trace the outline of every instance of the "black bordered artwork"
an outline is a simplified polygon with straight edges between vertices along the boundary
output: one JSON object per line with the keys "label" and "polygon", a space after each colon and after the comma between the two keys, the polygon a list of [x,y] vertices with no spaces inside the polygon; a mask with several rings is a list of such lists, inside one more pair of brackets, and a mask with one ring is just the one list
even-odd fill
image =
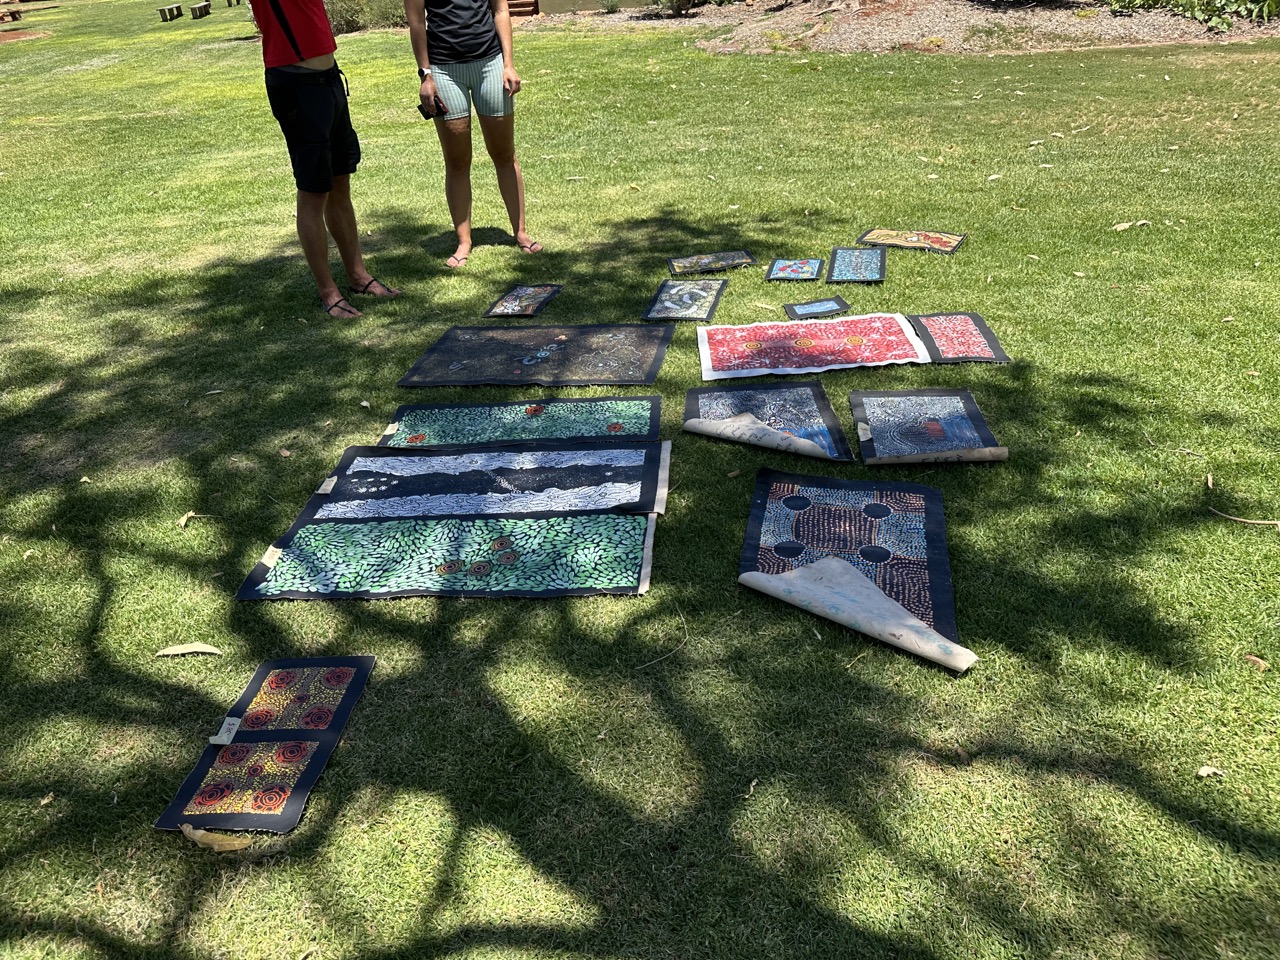
{"label": "black bordered artwork", "polygon": [[938,314],[908,316],[908,320],[924,344],[932,363],[987,362],[1004,363],[1010,360],[993,332],[981,316],[975,313],[942,313]]}
{"label": "black bordered artwork", "polygon": [[933,488],[917,484],[835,480],[763,469],[758,473],[738,573],[754,571],[778,575],[832,555],[850,563],[875,583],[883,592],[949,640],[958,640],[941,493]]}
{"label": "black bordered artwork", "polygon": [[637,441],[658,440],[661,410],[661,396],[653,395],[632,397],[615,396],[598,398],[550,398],[492,403],[465,403],[405,405],[399,408],[377,445],[414,449],[455,446],[519,444],[532,441],[569,440],[588,442],[618,440]]}
{"label": "black bordered artwork", "polygon": [[644,320],[708,320],[713,317],[728,282],[723,279],[667,279],[662,281],[643,316]]}
{"label": "black bordered artwork", "polygon": [[200,829],[253,830],[283,833],[296,827],[311,789],[323,771],[375,663],[373,656],[280,659],[262,664],[234,706],[226,713],[227,720],[239,720],[239,728],[227,745],[207,745],[192,773],[185,779],[173,801],[154,825],[157,829],[178,830],[184,823]]}
{"label": "black bordered artwork", "polygon": [[824,260],[820,258],[790,259],[777,258],[773,260],[766,269],[765,281],[815,281],[821,279]]}
{"label": "black bordered artwork", "polygon": [[684,419],[686,423],[695,420],[723,421],[749,413],[772,430],[815,444],[828,459],[842,461],[853,460],[849,443],[820,382],[815,380],[750,386],[722,386],[691,389],[687,392]]}
{"label": "black bordered artwork", "polygon": [[748,250],[738,250],[671,258],[667,260],[670,273],[674,276],[721,271],[743,266],[752,265],[758,262]]}
{"label": "black bordered artwork", "polygon": [[827,283],[880,283],[886,278],[886,251],[881,247],[872,248],[834,247],[831,252],[826,280]]}
{"label": "black bordered artwork", "polygon": [[489,317],[533,317],[539,315],[551,300],[563,289],[563,285],[557,284],[527,285],[517,284],[492,303],[482,316]]}
{"label": "black bordered artwork", "polygon": [[898,247],[948,255],[955,254],[968,235],[934,231],[915,231],[884,229],[873,229],[867,231],[859,237],[857,242],[873,245]]}
{"label": "black bordered artwork", "polygon": [[450,327],[399,382],[400,386],[412,387],[493,384],[588,385],[653,384],[675,329],[673,324],[628,324],[620,325],[479,327]]}
{"label": "black bordered artwork", "polygon": [[856,391],[850,394],[850,404],[858,434],[861,457],[868,466],[907,463],[971,462],[1007,459],[1008,452],[996,440],[970,392],[962,389],[921,389],[896,391]]}
{"label": "black bordered artwork", "polygon": [[841,297],[833,295],[821,299],[798,304],[783,304],[783,310],[791,320],[803,320],[829,317],[845,313],[850,309],[850,305]]}
{"label": "black bordered artwork", "polygon": [[339,465],[309,501],[287,533],[259,560],[236,595],[241,600],[390,598],[416,595],[530,597],[643,592],[648,586],[654,516],[665,509],[670,443],[569,443],[417,450],[383,447],[348,448]]}

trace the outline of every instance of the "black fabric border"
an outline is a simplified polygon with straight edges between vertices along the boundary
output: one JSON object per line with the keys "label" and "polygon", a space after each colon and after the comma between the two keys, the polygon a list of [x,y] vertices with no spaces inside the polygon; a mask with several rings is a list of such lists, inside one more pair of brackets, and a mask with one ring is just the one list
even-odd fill
{"label": "black fabric border", "polygon": [[687,391],[684,413],[684,421],[697,418],[699,413],[697,400],[702,395],[719,392],[768,391],[793,389],[806,387],[810,389],[822,419],[828,430],[839,456],[831,462],[853,461],[854,457],[846,435],[820,381],[812,380],[746,386],[742,385],[693,388]]}
{"label": "black fabric border", "polygon": [[[833,295],[819,298],[815,300],[797,304],[784,304],[782,308],[791,320],[800,321],[829,318],[837,316],[850,310],[851,306],[841,296]],[[831,300],[839,301],[843,306],[832,312],[819,314],[807,314],[802,316],[792,311],[795,308]]]}
{"label": "black fabric border", "polygon": [[689,256],[699,256],[695,254],[684,255],[686,257],[667,258],[667,265],[672,277],[680,277],[712,272],[719,272],[757,264],[757,259],[746,249],[732,251],[718,251],[707,256],[714,256],[727,253],[742,253],[748,258],[742,262],[730,265],[718,266],[689,270],[677,271],[674,266],[675,261],[683,259]]}
{"label": "black fabric border", "polygon": [[293,787],[282,812],[278,814],[227,814],[223,813],[184,815],[183,810],[225,745],[207,744],[191,773],[184,780],[171,803],[154,823],[155,829],[178,830],[184,822],[201,829],[255,830],[279,833],[289,832],[297,826],[311,791],[326,767],[330,756],[340,740],[351,713],[363,692],[376,661],[374,656],[346,657],[292,658],[279,659],[260,664],[239,698],[226,714],[225,718],[241,718],[271,671],[279,669],[350,667],[355,671],[327,729],[320,731],[301,728],[291,728],[266,731],[237,731],[230,743],[279,743],[293,741],[317,742],[318,746],[306,769]]}
{"label": "black fabric border", "polygon": [[[769,264],[764,278],[766,282],[815,282],[822,279],[823,268],[828,262],[821,258],[775,258]],[[798,277],[770,276],[776,264],[783,262],[794,262],[798,259],[817,259],[819,264],[814,277],[802,278]]]}
{"label": "black fabric border", "polygon": [[836,253],[841,250],[850,250],[862,252],[867,252],[867,248],[849,247],[833,247],[829,261],[829,265],[825,282],[829,284],[858,283],[864,284],[884,282],[887,275],[887,252],[883,246],[873,246],[872,249],[879,252],[880,275],[878,279],[870,280],[846,279],[834,279],[834,274],[836,263]]}
{"label": "black fabric border", "polygon": [[[875,391],[854,391],[848,396],[859,446],[859,452],[864,464],[877,456],[874,435],[865,441],[857,433],[859,423],[869,423],[864,402],[864,398],[879,398],[928,396],[941,397],[956,397],[960,399],[966,413],[985,447],[996,447],[1000,445],[990,430],[970,391],[963,389],[928,388],[918,389]],[[949,451],[938,451],[943,454]]]}
{"label": "black fabric border", "polygon": [[[513,319],[524,319],[538,316],[546,307],[563,289],[563,284],[529,283],[515,284],[492,302],[482,316],[486,318],[495,317]],[[519,287],[551,287],[555,290],[542,301],[532,313],[510,314],[497,314],[493,313],[494,308],[507,296]]]}
{"label": "black fabric border", "polygon": [[925,520],[929,587],[934,609],[934,629],[953,642],[959,642],[955,616],[954,594],[946,538],[946,529],[941,492],[935,488],[920,484],[876,481],[848,481],[808,475],[790,474],[763,467],[757,474],[739,565],[739,575],[757,570],[762,525],[770,487],[777,483],[789,483],[849,490],[890,490],[923,495],[926,500]]}
{"label": "black fabric border", "polygon": [[[979,314],[959,311],[945,311],[926,315],[907,315],[908,321],[920,337],[930,357],[930,362],[939,363],[980,362],[1003,363],[1010,362],[1010,358],[1004,350],[995,334]],[[969,356],[943,357],[937,344],[923,323],[925,319],[942,316],[964,316],[970,319],[993,352],[993,357]]]}
{"label": "black fabric border", "polygon": [[962,247],[969,234],[957,234],[950,231],[939,230],[909,231],[924,233],[946,233],[961,237],[952,251],[940,250],[928,247],[912,247],[899,244],[891,244],[866,240],[866,237],[877,230],[884,229],[898,229],[896,228],[871,228],[863,233],[855,242],[864,243],[870,246],[884,247],[891,246],[897,249],[903,249],[948,256],[954,255]]}
{"label": "black fabric border", "polygon": [[681,275],[663,279],[647,307],[641,319],[646,320],[658,320],[672,322],[707,322],[711,320],[719,306],[721,299],[728,284],[728,279],[720,279],[709,281],[719,284],[707,316],[703,317],[655,317],[651,316],[660,298],[662,291],[668,283],[682,282],[688,275]]}
{"label": "black fabric border", "polygon": [[[398,386],[414,388],[443,386],[498,385],[584,386],[595,385],[652,385],[656,379],[675,331],[674,324],[661,325],[627,324],[598,324],[592,325],[543,327],[534,325],[530,326],[495,327],[455,326],[448,328],[441,336],[414,364],[406,374],[397,382]],[[641,380],[561,379],[547,380],[533,377],[521,380],[484,378],[480,379],[459,379],[424,382],[414,382],[413,378],[416,371],[425,365],[440,340],[457,330],[493,330],[500,331],[523,330],[574,330],[625,329],[631,327],[638,329],[652,329],[657,326],[665,328],[650,367]]]}
{"label": "black fabric border", "polygon": [[[650,404],[650,419],[647,433],[643,435],[626,435],[614,441],[620,443],[658,441],[660,436],[661,395],[644,395],[635,397],[613,396],[593,398],[558,397],[484,403],[410,404],[399,406],[390,424],[398,424],[408,412],[429,409],[443,410],[491,407],[514,407],[555,404],[567,402],[596,404],[622,400],[627,401],[649,400]],[[532,440],[488,440],[474,444],[429,444],[391,449],[411,450],[474,449],[481,447],[503,448],[530,443],[572,443],[576,445],[611,442],[612,434],[574,438],[539,438]],[[377,442],[377,447],[390,447],[390,435],[384,432]]]}

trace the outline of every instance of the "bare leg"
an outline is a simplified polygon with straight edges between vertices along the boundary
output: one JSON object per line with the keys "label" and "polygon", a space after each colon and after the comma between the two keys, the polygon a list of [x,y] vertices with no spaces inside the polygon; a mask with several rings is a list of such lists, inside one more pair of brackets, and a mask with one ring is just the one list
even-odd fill
{"label": "bare leg", "polygon": [[349,175],[334,176],[333,185],[324,214],[325,223],[337,246],[349,280],[355,292],[386,298],[398,296],[400,292],[378,281],[368,272],[363,260],[356,218],[351,200]]}
{"label": "bare leg", "polygon": [[434,121],[442,148],[445,165],[445,191],[450,214],[458,239],[457,251],[446,261],[450,267],[460,267],[465,263],[472,249],[471,225],[472,199],[470,172],[472,157],[471,132],[471,122],[469,117]]}
{"label": "bare leg", "polygon": [[[314,276],[321,303],[326,309],[343,299],[331,273],[328,257],[328,235],[326,227],[326,209],[330,195],[299,190],[297,196],[297,231],[306,261]],[[344,303],[332,311],[332,316],[345,317],[359,317],[361,313]]]}
{"label": "bare leg", "polygon": [[522,172],[515,155],[514,136],[514,114],[504,116],[480,116],[479,120],[488,153],[494,164],[499,188],[518,244],[527,253],[538,253],[543,248],[527,234],[525,219],[525,199]]}

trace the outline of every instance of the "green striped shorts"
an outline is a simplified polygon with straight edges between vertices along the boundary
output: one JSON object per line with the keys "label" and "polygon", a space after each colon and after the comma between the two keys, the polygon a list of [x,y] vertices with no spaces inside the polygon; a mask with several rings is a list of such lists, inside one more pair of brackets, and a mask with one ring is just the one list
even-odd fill
{"label": "green striped shorts", "polygon": [[438,95],[448,108],[448,112],[436,119],[453,119],[470,117],[472,101],[479,116],[504,116],[514,113],[514,103],[503,87],[504,60],[500,53],[489,59],[469,62],[435,64],[432,69]]}

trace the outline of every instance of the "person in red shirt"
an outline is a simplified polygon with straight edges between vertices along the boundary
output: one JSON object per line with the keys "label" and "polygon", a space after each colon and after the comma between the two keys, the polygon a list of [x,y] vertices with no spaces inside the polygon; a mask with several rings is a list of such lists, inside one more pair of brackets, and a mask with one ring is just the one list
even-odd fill
{"label": "person in red shirt", "polygon": [[267,94],[270,106],[285,136],[297,189],[297,230],[306,260],[315,278],[322,308],[333,317],[354,318],[362,315],[342,294],[333,279],[328,256],[328,235],[332,235],[344,265],[350,286],[349,293],[393,299],[400,293],[372,276],[364,264],[350,191],[350,175],[355,172],[361,156],[358,138],[351,124],[344,76],[335,61],[336,44],[322,0],[250,0],[252,11],[261,32]]}

